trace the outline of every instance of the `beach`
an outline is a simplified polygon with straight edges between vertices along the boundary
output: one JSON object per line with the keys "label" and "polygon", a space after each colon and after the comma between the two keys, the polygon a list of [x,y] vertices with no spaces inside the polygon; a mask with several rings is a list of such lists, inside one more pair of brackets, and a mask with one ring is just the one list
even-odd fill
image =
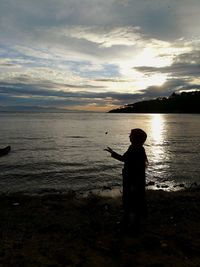
{"label": "beach", "polygon": [[200,192],[199,188],[170,192],[159,190],[147,190],[148,216],[141,226],[140,231],[133,231],[133,229],[122,229],[120,223],[122,212],[121,197],[102,197],[91,193],[86,197],[81,196],[72,191],[67,194],[55,194],[30,196],[21,194],[1,195],[0,200],[0,210],[1,218],[0,227],[1,231],[0,252],[0,266],[11,267],[48,267],[85,266],[90,267],[123,266],[167,267],[171,266],[190,267],[200,266],[200,229],[199,225],[200,219]]}

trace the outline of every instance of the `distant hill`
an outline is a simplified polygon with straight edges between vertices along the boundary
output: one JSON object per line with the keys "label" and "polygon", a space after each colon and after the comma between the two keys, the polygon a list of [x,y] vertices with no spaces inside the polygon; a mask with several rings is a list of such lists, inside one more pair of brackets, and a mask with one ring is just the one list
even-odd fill
{"label": "distant hill", "polygon": [[200,113],[200,91],[194,91],[190,92],[174,93],[168,97],[158,97],[160,98],[144,101],[138,102],[131,104],[126,105],[109,111],[111,113]]}
{"label": "distant hill", "polygon": [[61,113],[73,112],[77,112],[75,111],[59,108],[51,107],[29,106],[0,106],[0,112],[14,112],[31,113],[58,113],[63,112]]}

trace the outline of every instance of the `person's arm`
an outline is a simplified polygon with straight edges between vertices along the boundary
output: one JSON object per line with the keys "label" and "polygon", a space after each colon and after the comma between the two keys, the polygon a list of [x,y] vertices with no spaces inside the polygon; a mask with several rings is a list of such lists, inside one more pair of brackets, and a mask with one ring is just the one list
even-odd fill
{"label": "person's arm", "polygon": [[112,157],[120,161],[124,162],[124,155],[121,155],[114,151],[109,147],[108,147],[105,149],[103,149],[111,154],[111,158]]}

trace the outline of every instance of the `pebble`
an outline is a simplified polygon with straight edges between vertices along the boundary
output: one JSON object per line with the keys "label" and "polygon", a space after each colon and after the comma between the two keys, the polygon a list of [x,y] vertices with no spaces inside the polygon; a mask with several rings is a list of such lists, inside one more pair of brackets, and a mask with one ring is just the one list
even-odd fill
{"label": "pebble", "polygon": [[16,206],[21,205],[17,202],[12,204],[14,205],[12,206]]}
{"label": "pebble", "polygon": [[168,188],[170,186],[166,185],[162,185],[161,188]]}
{"label": "pebble", "polygon": [[147,185],[150,186],[155,185],[155,182],[151,181],[149,181]]}
{"label": "pebble", "polygon": [[164,248],[168,247],[167,243],[166,243],[162,241],[160,241],[162,249],[163,248]]}

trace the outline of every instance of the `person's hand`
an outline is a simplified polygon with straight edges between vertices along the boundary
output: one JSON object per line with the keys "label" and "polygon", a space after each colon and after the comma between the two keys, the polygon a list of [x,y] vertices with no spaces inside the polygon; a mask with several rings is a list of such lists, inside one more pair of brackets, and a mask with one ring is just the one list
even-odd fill
{"label": "person's hand", "polygon": [[109,147],[105,148],[107,149],[103,149],[106,151],[112,154],[114,151]]}

